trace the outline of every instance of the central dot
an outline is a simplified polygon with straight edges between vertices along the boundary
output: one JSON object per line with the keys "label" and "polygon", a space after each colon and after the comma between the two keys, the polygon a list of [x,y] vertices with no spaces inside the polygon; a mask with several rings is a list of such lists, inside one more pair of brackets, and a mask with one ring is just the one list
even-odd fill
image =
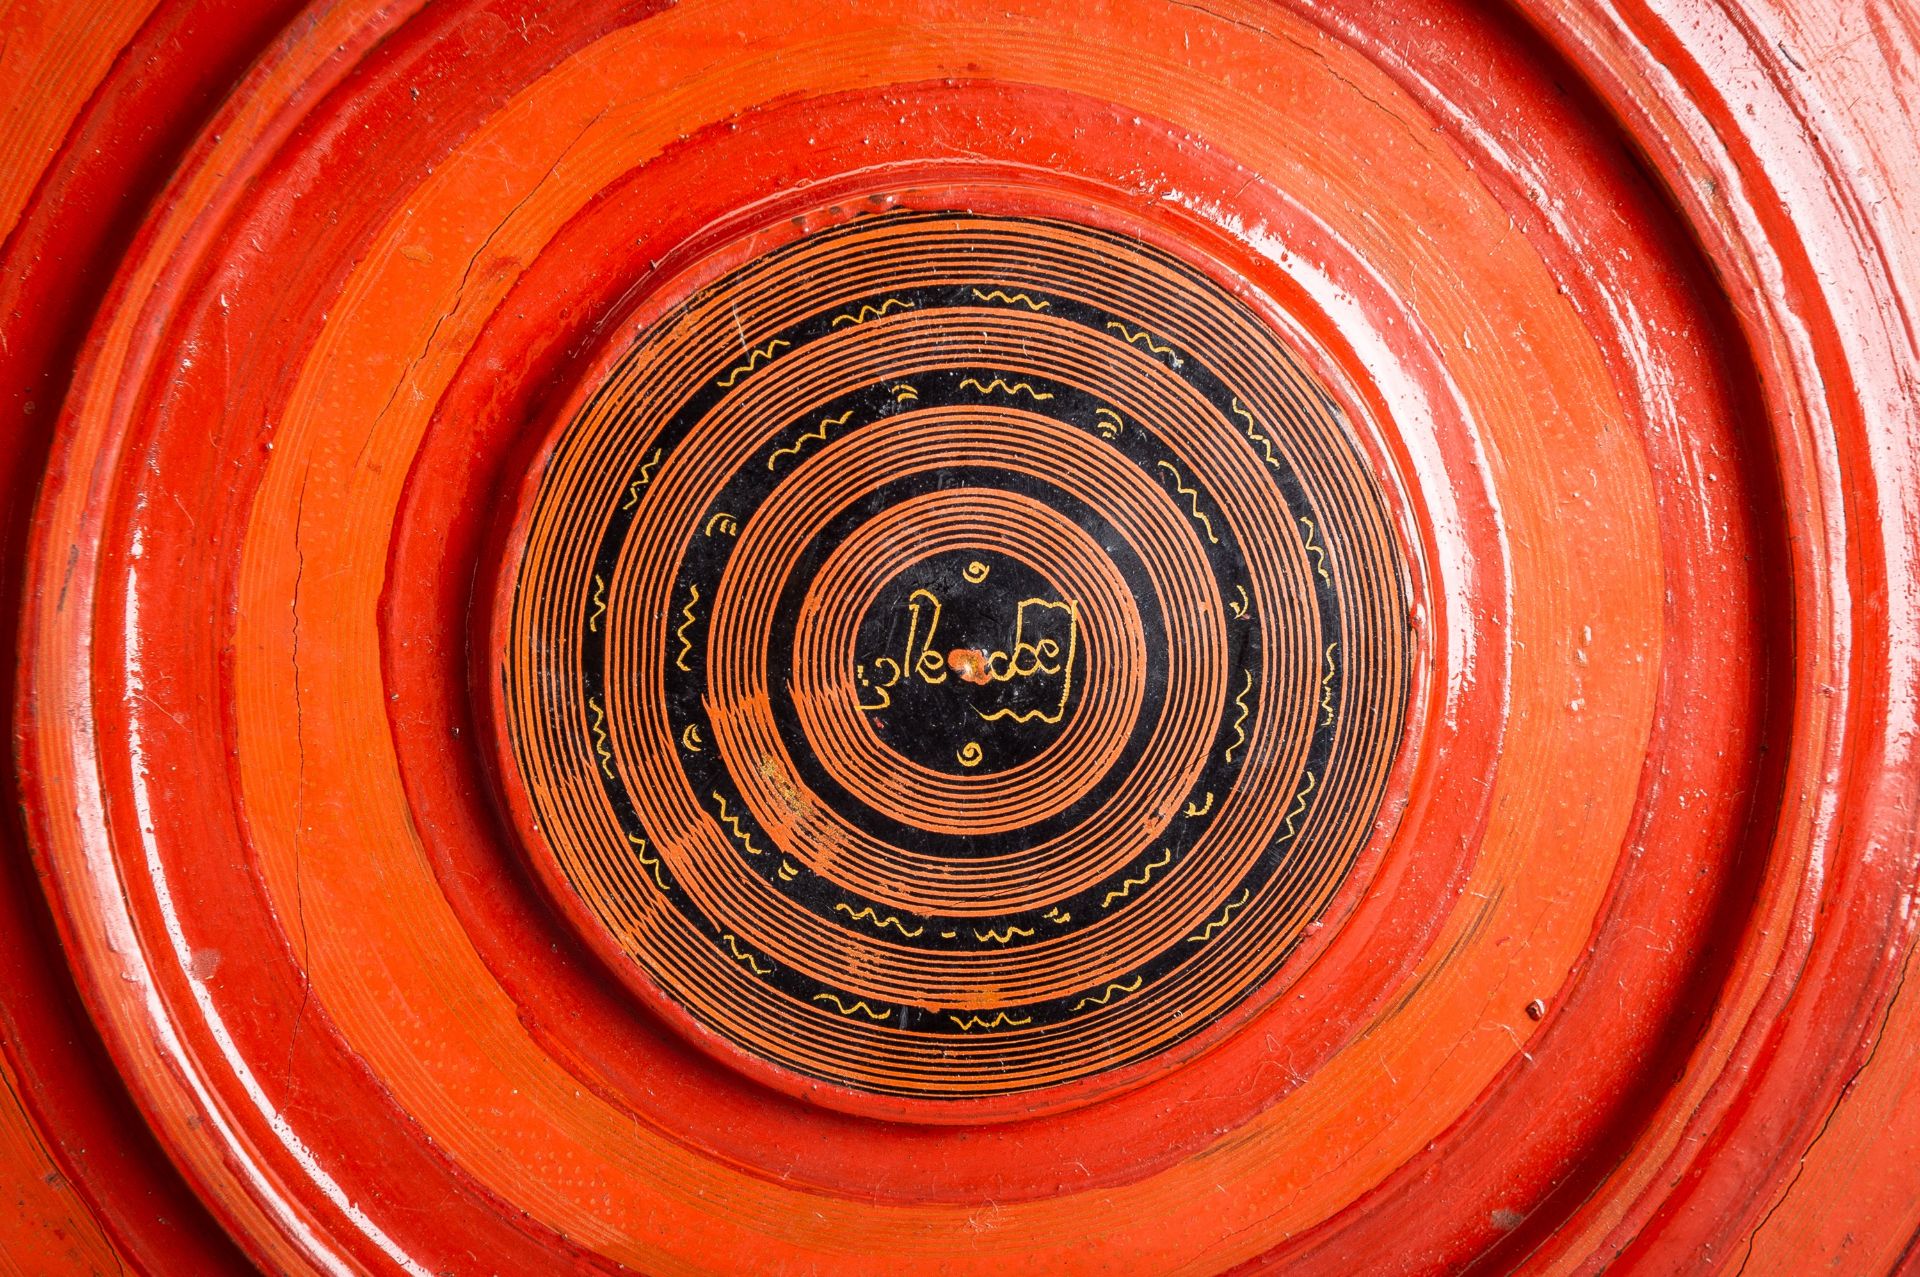
{"label": "central dot", "polygon": [[859,707],[886,745],[922,766],[954,774],[990,774],[1032,760],[1056,741],[1071,717],[1087,678],[1082,602],[1063,593],[1030,565],[996,551],[976,548],[931,555],[898,574],[879,590],[857,627],[853,657]]}

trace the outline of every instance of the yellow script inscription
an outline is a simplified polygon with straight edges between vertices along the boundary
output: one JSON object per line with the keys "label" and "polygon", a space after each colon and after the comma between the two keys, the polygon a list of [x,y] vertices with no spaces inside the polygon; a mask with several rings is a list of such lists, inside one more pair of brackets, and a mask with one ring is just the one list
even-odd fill
{"label": "yellow script inscription", "polygon": [[899,656],[878,656],[856,666],[856,676],[864,692],[856,703],[861,711],[874,712],[890,707],[893,687],[916,678],[932,685],[946,684],[951,674],[970,684],[983,687],[1042,676],[1061,677],[1060,695],[1050,708],[974,710],[985,721],[1041,722],[1053,725],[1061,723],[1071,696],[1073,662],[1077,651],[1078,627],[1077,602],[1029,598],[1017,601],[1009,647],[987,651],[957,648],[943,654],[937,645],[943,602],[931,590],[915,589],[907,600],[907,640]]}

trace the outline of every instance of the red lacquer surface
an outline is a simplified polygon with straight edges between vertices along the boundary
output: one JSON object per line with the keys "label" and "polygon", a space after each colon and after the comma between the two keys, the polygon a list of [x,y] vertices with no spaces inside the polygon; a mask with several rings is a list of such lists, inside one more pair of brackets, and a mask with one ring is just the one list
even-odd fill
{"label": "red lacquer surface", "polygon": [[[0,11],[12,95],[1,106],[1,602],[19,638],[1,683],[14,740],[1,903],[0,1261],[21,1272],[446,1272],[1903,1272],[1920,1262],[1920,986],[1904,982],[1915,940],[1920,412],[1913,389],[1917,18],[1906,4],[1210,3],[1116,0],[1080,10],[919,2],[232,6],[163,3],[102,9],[17,2]],[[1165,252],[1268,326],[1347,422],[1405,576],[1406,716],[1351,866],[1269,984],[1193,1043],[1059,1091],[952,1115],[800,1081],[717,1043],[631,975],[544,854],[493,694],[529,498],[557,433],[648,325],[740,264],[889,207],[1064,220]]]}

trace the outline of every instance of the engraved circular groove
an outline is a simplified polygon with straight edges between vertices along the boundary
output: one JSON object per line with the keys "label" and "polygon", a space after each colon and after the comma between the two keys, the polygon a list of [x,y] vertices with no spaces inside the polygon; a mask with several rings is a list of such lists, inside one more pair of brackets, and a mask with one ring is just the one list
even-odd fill
{"label": "engraved circular groove", "polygon": [[633,965],[629,977],[657,1006],[762,1068],[860,1093],[941,1101],[1032,1091],[1135,1064],[1188,1039],[1265,987],[1350,867],[1368,835],[1400,732],[1410,674],[1406,571],[1366,463],[1334,403],[1265,324],[1200,273],[1139,242],[1061,222],[897,212],[823,230],[734,270],[645,331],[560,431],[544,463],[506,589],[508,646],[498,657],[507,740],[543,854]]}

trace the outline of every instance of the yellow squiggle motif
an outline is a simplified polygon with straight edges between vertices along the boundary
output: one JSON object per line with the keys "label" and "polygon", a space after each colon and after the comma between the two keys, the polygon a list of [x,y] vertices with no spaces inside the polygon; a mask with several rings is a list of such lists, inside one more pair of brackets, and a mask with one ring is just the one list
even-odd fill
{"label": "yellow squiggle motif", "polygon": [[1122,417],[1116,412],[1108,407],[1095,408],[1096,430],[1109,440],[1117,437],[1123,425]]}
{"label": "yellow squiggle motif", "polygon": [[1334,714],[1332,681],[1336,671],[1333,659],[1333,652],[1339,646],[1336,642],[1328,645],[1324,653],[1326,670],[1322,680],[1322,693],[1321,706],[1324,712],[1322,725],[1331,724]]}
{"label": "yellow squiggle motif", "polygon": [[986,1030],[1006,1026],[1022,1026],[1031,1024],[1031,1016],[1015,1016],[1005,1012],[999,1012],[990,1020],[977,1016],[962,1016],[949,1014],[949,1019],[962,1031]]}
{"label": "yellow squiggle motif", "polygon": [[823,418],[820,424],[815,430],[802,433],[792,445],[774,450],[767,460],[767,468],[770,472],[775,468],[775,463],[781,456],[790,454],[797,456],[808,442],[817,441],[824,442],[827,436],[827,427],[845,425],[852,415],[852,409],[835,418]]}
{"label": "yellow squiggle motif", "polygon": [[924,926],[918,926],[911,929],[904,925],[896,915],[879,916],[872,906],[864,906],[857,912],[843,902],[836,902],[833,910],[845,913],[853,921],[871,921],[877,931],[891,926],[903,936],[910,938],[918,937],[924,933]]}
{"label": "yellow squiggle motif", "polygon": [[649,852],[644,838],[627,833],[628,842],[637,848],[637,857],[641,864],[650,871],[658,886],[664,891],[668,889],[668,885],[661,873],[661,863],[658,857]]}
{"label": "yellow squiggle motif", "polygon": [[789,348],[792,344],[784,339],[774,338],[763,347],[750,351],[747,361],[733,368],[725,378],[719,380],[717,384],[724,388],[731,388],[743,376],[752,371],[761,363],[770,361],[780,349]]}
{"label": "yellow squiggle motif", "polygon": [[1109,330],[1119,332],[1127,342],[1141,345],[1153,353],[1173,356],[1178,364],[1178,356],[1172,347],[1157,342],[1143,329],[1130,331],[1127,326],[1116,321],[1108,321],[1105,326]]}
{"label": "yellow squiggle motif", "polygon": [[769,974],[774,968],[770,965],[762,967],[750,952],[744,951],[736,937],[730,933],[723,933],[723,938],[734,957],[742,962],[757,975]]}
{"label": "yellow squiggle motif", "polygon": [[1296,835],[1295,821],[1305,810],[1307,797],[1318,783],[1312,772],[1305,773],[1306,781],[1296,796],[1295,804],[1288,814],[1283,830],[1283,837],[1290,839]]}
{"label": "yellow squiggle motif", "polygon": [[1318,575],[1324,580],[1330,581],[1326,566],[1327,557],[1324,549],[1315,542],[1313,524],[1311,520],[1301,516],[1298,521],[1305,527],[1304,549],[1318,558],[1317,569]]}
{"label": "yellow squiggle motif", "polygon": [[888,298],[878,307],[868,304],[862,304],[856,312],[847,312],[836,316],[830,326],[836,328],[843,323],[859,324],[885,315],[895,308],[906,310],[913,309],[912,305],[895,298]]}
{"label": "yellow squiggle motif", "polygon": [[997,390],[1014,397],[1020,392],[1024,392],[1037,401],[1046,401],[1056,397],[1053,393],[1036,391],[1031,385],[1024,381],[1009,383],[1001,377],[995,377],[989,382],[984,384],[974,377],[966,377],[959,383],[961,387],[974,389],[984,395]]}
{"label": "yellow squiggle motif", "polygon": [[1054,906],[1041,916],[1057,924],[1063,925],[1071,921],[1072,915],[1062,910],[1058,906]]}
{"label": "yellow squiggle motif", "polygon": [[1103,909],[1108,908],[1114,900],[1127,898],[1134,887],[1146,885],[1155,871],[1166,866],[1171,861],[1171,849],[1163,849],[1162,857],[1145,865],[1141,874],[1136,878],[1131,877],[1124,880],[1120,887],[1107,893],[1100,904]]}
{"label": "yellow squiggle motif", "polygon": [[1244,672],[1244,681],[1242,691],[1235,697],[1235,703],[1240,711],[1233,725],[1236,736],[1235,741],[1226,748],[1223,761],[1231,763],[1234,751],[1247,740],[1243,727],[1250,711],[1244,699],[1252,686],[1252,675],[1250,670]]}
{"label": "yellow squiggle motif", "polygon": [[638,476],[630,486],[627,500],[622,505],[622,509],[632,509],[638,502],[641,489],[649,483],[653,471],[660,463],[662,452],[661,448],[656,448],[650,457],[641,467]]}
{"label": "yellow squiggle motif", "polygon": [[1091,995],[1076,1002],[1071,1009],[1076,1012],[1089,1005],[1106,1005],[1111,1001],[1116,992],[1126,994],[1138,991],[1144,978],[1136,975],[1130,983],[1109,983],[1100,995]]}
{"label": "yellow squiggle motif", "polygon": [[685,632],[696,622],[693,609],[699,598],[698,586],[693,584],[690,588],[690,597],[682,611],[683,621],[676,629],[675,633],[682,646],[676,658],[676,667],[685,672],[691,672],[686,662],[686,657],[692,653],[692,643]]}
{"label": "yellow squiggle motif", "polygon": [[603,772],[609,779],[614,777],[608,739],[605,729],[605,715],[603,709],[596,699],[589,698],[587,702],[588,707],[595,717],[591,727],[592,734],[596,743],[596,753],[600,759]]}
{"label": "yellow squiggle motif", "polygon": [[778,870],[778,876],[783,881],[790,881],[798,875],[798,869],[787,860],[783,859]]}
{"label": "yellow squiggle motif", "polygon": [[1219,540],[1212,527],[1210,519],[1198,506],[1198,490],[1186,485],[1177,467],[1165,460],[1160,460],[1156,465],[1166,470],[1173,476],[1175,490],[1178,494],[1188,496],[1193,517],[1204,525],[1210,543],[1217,545]]}
{"label": "yellow squiggle motif", "polygon": [[1231,411],[1246,423],[1246,434],[1251,441],[1259,445],[1264,455],[1265,462],[1270,468],[1279,469],[1280,463],[1274,454],[1271,442],[1265,435],[1258,431],[1253,418],[1235,397],[1230,400]]}
{"label": "yellow squiggle motif", "polygon": [[1198,818],[1206,815],[1211,811],[1214,800],[1214,791],[1208,791],[1202,804],[1197,806],[1191,802],[1183,809],[1185,815],[1191,818]]}
{"label": "yellow squiggle motif", "polygon": [[1050,302],[1043,300],[1037,301],[1024,292],[1010,294],[998,288],[986,292],[973,287],[971,295],[980,300],[995,300],[1004,302],[1021,304],[1036,312],[1043,311],[1050,307]]}
{"label": "yellow squiggle motif", "polygon": [[991,928],[983,932],[978,929],[972,929],[975,939],[983,942],[990,941],[1004,946],[1017,936],[1024,938],[1030,938],[1036,933],[1031,929],[1010,925],[1003,931]]}
{"label": "yellow squiggle motif", "polygon": [[763,854],[762,850],[755,846],[750,835],[743,827],[739,816],[730,814],[724,797],[719,791],[713,791],[712,796],[718,807],[719,819],[728,826],[739,840],[743,848],[748,854],[757,856]]}
{"label": "yellow squiggle motif", "polygon": [[589,615],[589,632],[598,632],[599,618],[606,612],[605,593],[605,583],[603,577],[597,572],[594,577],[594,592],[592,601],[595,609]]}
{"label": "yellow squiggle motif", "polygon": [[704,752],[701,743],[701,736],[698,724],[690,724],[681,733],[680,740],[681,746],[690,752]]}
{"label": "yellow squiggle motif", "polygon": [[850,1005],[834,994],[824,992],[814,995],[812,1000],[816,1002],[829,1003],[842,1015],[850,1017],[858,1013],[863,1014],[876,1022],[884,1022],[892,1016],[890,1012],[876,1009],[863,1000],[855,1000]]}
{"label": "yellow squiggle motif", "polygon": [[1188,937],[1189,941],[1197,943],[1211,939],[1216,932],[1226,926],[1235,910],[1243,906],[1249,898],[1249,892],[1243,889],[1238,898],[1228,903],[1220,917],[1207,924],[1200,932]]}
{"label": "yellow squiggle motif", "polygon": [[901,403],[917,401],[920,396],[916,388],[909,383],[897,383],[889,387],[890,392],[894,395],[896,401]]}
{"label": "yellow squiggle motif", "polygon": [[1237,599],[1228,604],[1231,613],[1236,620],[1243,620],[1248,617],[1250,610],[1250,598],[1244,584],[1236,584]]}

